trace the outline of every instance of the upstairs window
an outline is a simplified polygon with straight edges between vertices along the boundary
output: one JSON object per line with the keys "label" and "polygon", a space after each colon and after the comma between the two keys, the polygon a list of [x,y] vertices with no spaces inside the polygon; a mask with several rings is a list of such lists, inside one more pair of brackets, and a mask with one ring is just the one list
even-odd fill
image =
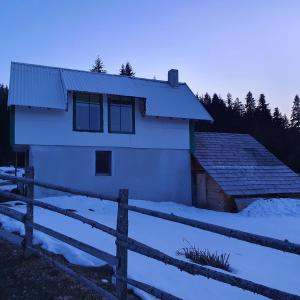
{"label": "upstairs window", "polygon": [[76,131],[101,132],[103,131],[103,115],[102,96],[101,94],[79,93],[75,93],[74,96],[73,119],[73,129]]}
{"label": "upstairs window", "polygon": [[95,165],[96,170],[96,172],[95,170],[96,175],[105,176],[111,176],[112,156],[112,155],[111,151],[96,151],[96,167]]}
{"label": "upstairs window", "polygon": [[134,100],[132,97],[116,96],[109,96],[108,101],[108,131],[111,133],[126,133],[131,134],[135,133],[135,111]]}

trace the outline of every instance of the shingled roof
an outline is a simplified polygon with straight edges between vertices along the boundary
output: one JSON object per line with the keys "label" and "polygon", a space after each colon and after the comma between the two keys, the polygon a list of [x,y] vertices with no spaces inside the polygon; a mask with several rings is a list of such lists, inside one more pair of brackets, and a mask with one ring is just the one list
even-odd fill
{"label": "shingled roof", "polygon": [[251,136],[246,134],[216,133],[201,132],[195,134],[195,146],[194,155],[200,164],[205,170],[219,185],[227,195],[235,197],[240,196],[248,196],[274,194],[300,194],[300,177],[280,161],[262,145]]}

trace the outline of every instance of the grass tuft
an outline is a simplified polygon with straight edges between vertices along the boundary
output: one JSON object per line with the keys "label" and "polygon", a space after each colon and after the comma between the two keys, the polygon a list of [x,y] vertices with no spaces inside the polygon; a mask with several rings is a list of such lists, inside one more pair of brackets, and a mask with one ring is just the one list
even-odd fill
{"label": "grass tuft", "polygon": [[225,270],[230,272],[231,270],[230,264],[229,261],[230,254],[225,253],[211,252],[207,249],[203,250],[201,250],[195,246],[189,243],[188,247],[185,247],[177,251],[176,254],[180,256],[184,256],[188,259],[194,263],[202,265],[205,265]]}

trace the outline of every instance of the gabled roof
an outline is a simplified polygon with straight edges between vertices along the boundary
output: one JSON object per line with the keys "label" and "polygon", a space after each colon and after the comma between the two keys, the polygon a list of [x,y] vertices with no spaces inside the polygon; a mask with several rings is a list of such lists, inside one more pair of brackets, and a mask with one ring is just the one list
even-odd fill
{"label": "gabled roof", "polygon": [[216,133],[201,132],[195,134],[195,150],[194,154],[199,163],[205,170],[219,185],[228,196],[245,196],[271,194],[287,194],[300,193],[300,177],[280,161],[262,145],[251,136],[246,134]]}
{"label": "gabled roof", "polygon": [[136,97],[146,99],[146,115],[151,116],[155,116],[181,118],[212,121],[211,117],[189,88],[185,83],[180,83],[178,87],[173,87],[166,81],[153,80],[140,78],[133,78],[125,76],[97,73],[67,69],[42,66],[12,62],[11,67],[11,73],[8,105],[21,105],[50,108],[63,109],[67,109],[67,99],[66,95],[68,91],[76,91],[120,95]]}

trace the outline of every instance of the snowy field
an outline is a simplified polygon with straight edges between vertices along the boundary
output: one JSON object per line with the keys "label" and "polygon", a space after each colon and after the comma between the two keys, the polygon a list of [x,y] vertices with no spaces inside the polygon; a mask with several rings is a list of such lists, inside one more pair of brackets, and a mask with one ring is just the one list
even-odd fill
{"label": "snowy field", "polygon": [[[285,291],[300,295],[300,257],[298,256],[240,241],[175,223],[131,212],[129,216],[129,235],[137,240],[160,250],[174,257],[181,258],[176,255],[176,251],[187,245],[187,241],[203,250],[208,249],[212,251],[225,252],[230,254],[230,263],[234,275]],[[261,199],[257,201],[239,214],[234,214],[210,211],[168,202],[157,203],[138,200],[130,200],[130,204],[161,211],[246,231],[281,239],[287,239],[292,242],[300,243],[300,200],[276,199],[270,201]],[[190,300],[203,299],[209,300],[248,299],[265,299],[265,298],[219,282],[199,276],[193,276],[172,267],[143,256],[129,252],[129,276],[133,278],[155,286],[184,299]],[[36,222],[68,235],[81,241],[111,253],[115,255],[115,240],[108,235],[72,219],[36,207],[34,217]],[[114,228],[116,227],[117,206],[113,203],[79,196],[62,196],[45,198],[41,200],[63,208],[74,209],[82,215]],[[43,248],[65,256],[70,262],[81,265],[97,266],[103,263],[94,258],[43,234],[35,231],[34,236],[34,242],[40,244]],[[20,223],[0,215],[0,221],[6,229],[24,234],[24,228]],[[24,206],[14,205],[15,201],[10,203],[13,207],[22,212],[26,211]],[[140,292],[144,299],[152,299],[152,297]]]}

